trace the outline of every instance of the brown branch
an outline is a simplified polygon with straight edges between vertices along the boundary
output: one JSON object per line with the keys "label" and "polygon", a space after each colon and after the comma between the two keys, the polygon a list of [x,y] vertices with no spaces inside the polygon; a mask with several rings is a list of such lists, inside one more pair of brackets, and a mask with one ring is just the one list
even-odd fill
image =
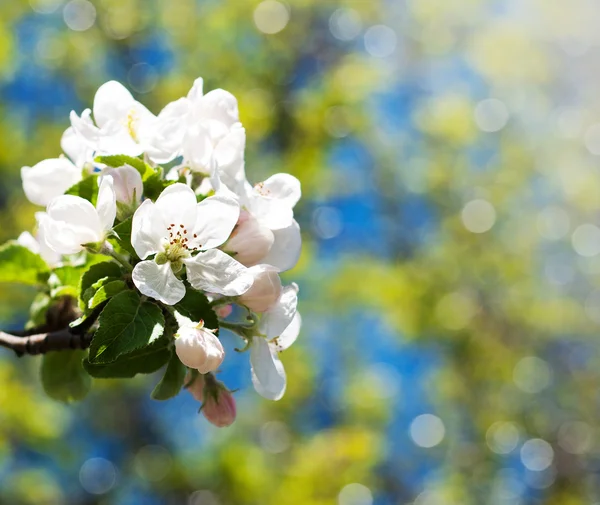
{"label": "brown branch", "polygon": [[50,351],[58,351],[72,349],[86,349],[90,345],[93,333],[81,333],[75,332],[70,328],[65,328],[60,330],[46,333],[40,333],[24,337],[21,337],[0,331],[0,346],[13,350],[19,357],[25,354],[33,355],[44,354]]}

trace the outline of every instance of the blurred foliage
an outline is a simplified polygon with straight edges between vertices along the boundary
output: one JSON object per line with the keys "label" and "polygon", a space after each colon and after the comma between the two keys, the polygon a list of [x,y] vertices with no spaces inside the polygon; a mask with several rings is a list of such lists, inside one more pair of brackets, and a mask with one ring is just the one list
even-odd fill
{"label": "blurred foliage", "polygon": [[[407,0],[403,2],[288,0],[282,12],[274,1],[148,0],[10,0],[0,4],[0,241],[32,226],[35,208],[26,202],[19,187],[19,168],[59,154],[59,137],[68,124],[68,112],[90,105],[97,86],[111,77],[129,85],[154,112],[188,91],[194,77],[204,76],[206,89],[222,87],[236,94],[247,133],[247,172],[255,182],[282,169],[301,179],[305,197],[299,213],[306,245],[294,277],[300,277],[305,344],[284,354],[290,387],[283,401],[271,404],[254,397],[244,367],[224,372],[238,392],[240,418],[233,427],[219,432],[196,418],[192,399],[181,397],[171,406],[146,400],[153,381],[94,381],[92,394],[78,406],[65,407],[44,397],[37,382],[39,359],[11,359],[3,352],[0,367],[0,502],[32,504],[96,503],[285,504],[395,505],[518,504],[584,505],[599,502],[598,346],[596,340],[600,318],[600,230],[597,225],[600,202],[600,138],[597,66],[599,6],[590,1]],[[8,325],[22,323],[29,293],[1,286],[0,318]]]}

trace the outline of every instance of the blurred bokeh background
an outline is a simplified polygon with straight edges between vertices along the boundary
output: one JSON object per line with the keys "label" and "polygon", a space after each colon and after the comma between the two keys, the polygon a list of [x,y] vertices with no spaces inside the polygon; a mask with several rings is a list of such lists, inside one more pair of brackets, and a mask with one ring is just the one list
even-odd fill
{"label": "blurred bokeh background", "polygon": [[[97,86],[112,78],[121,81],[154,112],[187,92],[196,76],[205,78],[205,89],[221,87],[237,95],[248,140],[246,169],[253,182],[279,171],[291,172],[302,181],[304,197],[297,211],[305,243],[300,265],[285,278],[299,282],[304,326],[299,343],[282,356],[290,377],[287,395],[279,403],[266,402],[251,389],[247,355],[230,354],[220,378],[237,391],[239,418],[230,429],[215,429],[196,413],[198,406],[187,392],[164,404],[148,398],[158,376],[122,381],[95,381],[92,392],[80,404],[65,406],[46,398],[39,383],[39,358],[18,358],[0,350],[0,504],[25,505],[271,505],[583,505],[600,503],[600,115],[600,5],[592,0],[2,0],[0,10],[0,241],[33,227],[35,208],[26,201],[20,187],[19,167],[58,155],[69,112],[90,106]],[[5,284],[0,287],[0,323],[5,329],[22,326],[32,293]],[[237,345],[234,335],[223,333],[228,350]]]}

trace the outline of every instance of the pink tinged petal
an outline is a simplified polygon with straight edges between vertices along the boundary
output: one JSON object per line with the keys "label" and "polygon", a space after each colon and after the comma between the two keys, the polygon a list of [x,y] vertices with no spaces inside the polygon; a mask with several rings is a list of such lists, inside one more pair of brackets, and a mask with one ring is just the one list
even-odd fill
{"label": "pink tinged petal", "polygon": [[270,344],[277,352],[281,352],[289,348],[297,339],[299,335],[301,327],[301,317],[299,312],[296,312],[290,324],[281,334],[276,340],[270,342]]}
{"label": "pink tinged petal", "polygon": [[186,236],[191,235],[196,221],[196,209],[197,203],[196,196],[190,187],[182,183],[176,183],[166,188],[157,199],[155,205],[156,210],[162,217],[164,223],[168,226],[172,224],[178,227],[183,224],[183,229],[188,230]]}
{"label": "pink tinged petal", "polygon": [[220,366],[225,356],[224,348],[218,338],[210,331],[204,327],[190,326],[185,327],[181,327],[175,342],[176,352],[181,362],[188,367],[196,369],[202,374],[214,371]]}
{"label": "pink tinged petal", "polygon": [[268,311],[264,313],[259,325],[259,330],[266,335],[269,340],[280,336],[291,323],[297,311],[297,306],[298,302],[297,295],[297,286],[293,284],[284,288],[279,299]]}
{"label": "pink tinged petal", "polygon": [[132,224],[131,243],[138,256],[142,259],[146,259],[149,255],[157,253],[162,247],[162,240],[166,233],[166,225],[162,220],[160,215],[157,216],[155,205],[151,200],[145,200],[136,211],[133,217]]}
{"label": "pink tinged petal", "polygon": [[282,284],[276,269],[269,265],[258,265],[247,269],[254,276],[254,282],[250,289],[239,298],[238,301],[253,311],[258,313],[265,312],[277,302],[282,292]]}
{"label": "pink tinged petal", "polygon": [[223,247],[223,249],[234,254],[235,259],[246,266],[250,267],[260,263],[270,263],[263,260],[269,253],[274,243],[275,238],[274,233],[268,228],[262,225],[251,215],[247,211],[242,211],[237,224],[230,238]]}
{"label": "pink tinged petal", "polygon": [[221,194],[217,194],[205,199],[196,206],[197,210],[196,212],[197,218],[190,243],[190,247],[197,247],[204,250],[217,247],[224,243],[229,237],[239,218],[240,210],[238,202],[230,197]]}
{"label": "pink tinged petal", "polygon": [[224,389],[218,391],[217,399],[212,395],[207,395],[201,410],[204,416],[209,422],[217,427],[225,427],[229,426],[235,421],[236,415],[236,403],[231,393]]}
{"label": "pink tinged petal", "polygon": [[109,175],[104,177],[103,177],[99,188],[96,206],[97,213],[102,227],[105,232],[109,231],[113,226],[116,215],[116,197],[113,185],[113,178]]}
{"label": "pink tinged petal", "polygon": [[128,205],[137,205],[141,199],[143,191],[143,184],[141,176],[138,170],[128,165],[125,165],[121,167],[113,169],[109,168],[105,169],[104,174],[109,175],[113,178],[115,195],[118,202]]}
{"label": "pink tinged petal", "polygon": [[37,205],[44,206],[48,205],[52,199],[63,194],[72,186],[81,180],[81,170],[76,167],[73,163],[66,158],[57,158],[44,160],[31,167],[22,167],[21,174],[24,191],[28,199],[33,203]]}
{"label": "pink tinged petal", "polygon": [[299,224],[293,220],[291,225],[286,228],[273,231],[274,241],[269,251],[261,260],[262,263],[269,264],[277,268],[281,272],[292,269],[297,263],[301,253],[302,241]]}
{"label": "pink tinged petal", "polygon": [[120,121],[126,117],[135,100],[129,91],[121,84],[115,81],[108,81],[97,90],[94,100],[93,111],[95,120],[97,125],[102,128],[110,121]]}
{"label": "pink tinged petal", "polygon": [[142,261],[136,265],[132,273],[132,278],[135,285],[141,293],[168,305],[173,305],[180,301],[185,295],[185,286],[183,282],[174,275],[169,262],[159,266],[153,261]]}
{"label": "pink tinged petal", "polygon": [[283,365],[274,351],[264,338],[260,337],[254,337],[250,353],[250,359],[252,370],[252,381],[256,391],[262,396],[268,399],[276,401],[282,398],[285,392],[286,386],[286,375]]}
{"label": "pink tinged petal", "polygon": [[210,119],[219,121],[229,128],[234,124],[239,122],[239,114],[237,100],[231,93],[221,89],[216,89],[209,92],[196,102],[196,109],[195,114],[197,118],[205,120]]}
{"label": "pink tinged petal", "polygon": [[196,289],[227,296],[237,296],[242,294],[248,290],[252,285],[253,281],[253,277],[244,266],[228,255],[221,251],[216,249],[211,250],[197,254],[195,257],[185,260],[187,272],[187,278],[191,285]]}
{"label": "pink tinged petal", "polygon": [[259,184],[259,192],[269,197],[283,202],[290,207],[294,207],[301,197],[301,184],[297,178],[287,173],[278,173],[280,174],[275,174],[262,183]]}

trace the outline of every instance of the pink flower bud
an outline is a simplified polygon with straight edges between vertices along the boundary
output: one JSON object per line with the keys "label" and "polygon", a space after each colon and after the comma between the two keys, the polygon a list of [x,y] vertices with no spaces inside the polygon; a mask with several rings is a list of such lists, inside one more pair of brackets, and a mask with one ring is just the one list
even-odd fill
{"label": "pink flower bud", "polygon": [[104,173],[113,177],[113,186],[116,196],[117,202],[130,206],[137,206],[142,199],[143,185],[141,175],[137,170],[129,165],[125,165],[118,168],[107,168]]}
{"label": "pink flower bud", "polygon": [[188,384],[187,389],[197,401],[201,402],[203,401],[204,393],[205,382],[204,377],[202,374],[196,376],[193,382],[189,383],[192,378],[192,374],[188,370],[185,380],[185,384]]}
{"label": "pink flower bud", "polygon": [[245,305],[253,311],[261,313],[267,310],[276,303],[280,296],[282,291],[282,285],[276,268],[269,265],[257,265],[248,269],[254,277],[254,282],[251,288],[239,298],[239,302]]}
{"label": "pink flower bud", "polygon": [[257,264],[269,253],[274,241],[274,236],[272,231],[268,228],[262,225],[251,215],[246,211],[242,211],[236,227],[228,241],[223,247],[224,251],[235,253],[234,258],[245,266],[252,266]]}
{"label": "pink flower bud", "polygon": [[202,413],[209,422],[218,427],[226,427],[230,425],[235,421],[236,415],[236,405],[235,400],[230,392],[223,387],[216,390],[214,394],[207,395],[207,397],[202,407]]}
{"label": "pink flower bud", "polygon": [[229,305],[220,306],[216,308],[215,307],[215,312],[219,318],[224,319],[228,317],[232,312],[233,311],[233,307],[230,303]]}
{"label": "pink flower bud", "polygon": [[221,364],[224,358],[225,352],[221,343],[211,330],[204,328],[202,321],[198,326],[191,326],[181,327],[175,342],[176,353],[183,364],[191,368],[197,369],[200,373],[205,374],[218,368]]}

